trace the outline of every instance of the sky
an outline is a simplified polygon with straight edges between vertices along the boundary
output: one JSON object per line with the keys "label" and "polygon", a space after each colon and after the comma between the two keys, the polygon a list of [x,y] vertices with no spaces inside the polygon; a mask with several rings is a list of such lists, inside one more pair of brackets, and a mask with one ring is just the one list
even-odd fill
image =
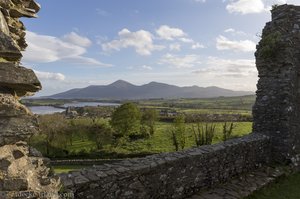
{"label": "sky", "polygon": [[49,95],[75,88],[81,88],[91,85],[106,85],[120,79],[139,85],[145,84],[153,81],[182,86],[191,86],[196,85],[202,87],[215,86],[235,90],[256,91],[257,77],[254,53],[265,23],[271,20],[270,9],[273,4],[291,4],[300,5],[300,0],[87,0],[37,0],[42,7],[36,19],[22,19],[27,29],[26,36],[28,46],[23,55],[22,64],[34,70],[42,83],[44,89],[35,96],[42,96]]}

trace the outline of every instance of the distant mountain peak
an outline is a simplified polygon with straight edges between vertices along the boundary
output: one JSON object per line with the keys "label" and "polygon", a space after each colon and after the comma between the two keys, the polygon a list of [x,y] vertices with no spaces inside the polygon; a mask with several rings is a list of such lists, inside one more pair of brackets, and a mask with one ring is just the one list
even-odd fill
{"label": "distant mountain peak", "polygon": [[112,86],[118,88],[123,88],[131,86],[135,86],[134,85],[126,81],[122,80],[118,80],[114,82],[108,85],[108,86]]}

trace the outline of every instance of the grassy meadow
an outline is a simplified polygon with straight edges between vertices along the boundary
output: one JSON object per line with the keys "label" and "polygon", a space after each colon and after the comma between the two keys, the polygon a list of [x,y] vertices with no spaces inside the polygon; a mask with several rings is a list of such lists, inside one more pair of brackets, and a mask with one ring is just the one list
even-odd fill
{"label": "grassy meadow", "polygon": [[[110,159],[121,158],[142,157],[147,155],[165,152],[172,152],[176,150],[172,138],[172,130],[174,126],[173,118],[162,116],[155,124],[155,133],[149,137],[134,139],[125,139],[121,142],[117,144],[104,144],[101,148],[97,147],[94,139],[89,134],[88,129],[92,124],[92,120],[98,117],[102,117],[101,113],[104,109],[94,107],[90,107],[83,110],[88,112],[91,116],[85,116],[74,119],[68,119],[63,122],[68,123],[72,120],[76,127],[72,130],[63,129],[63,124],[57,124],[62,126],[61,132],[57,132],[46,136],[41,134],[35,136],[29,140],[29,143],[51,159]],[[189,121],[186,120],[184,138],[185,136],[185,144],[184,149],[186,149],[197,146],[193,129],[193,125],[196,129],[197,125],[192,119],[200,115],[205,118],[210,115],[222,115],[221,120],[213,123],[209,120],[200,122],[202,124],[215,124],[215,131],[212,144],[218,143],[223,141],[223,126],[225,122],[229,123],[233,122],[234,126],[230,138],[240,137],[250,133],[252,128],[252,124],[249,120],[243,121],[232,121],[231,115],[237,115],[246,116],[247,118],[251,117],[251,109],[255,99],[255,96],[243,96],[241,97],[222,97],[207,99],[152,99],[146,100],[130,101],[136,104],[141,110],[148,109],[155,109],[158,113],[162,110],[166,110],[180,114],[184,114]],[[30,105],[51,105],[56,106],[71,102],[70,100],[39,99],[39,100],[30,99],[24,102]],[[54,166],[55,172],[59,173],[82,168],[84,166],[76,165]],[[52,144],[48,145],[44,141],[48,139],[52,139]],[[60,133],[67,135],[63,137],[58,136]],[[118,103],[126,103],[127,101],[121,101]],[[110,118],[105,118],[104,120],[110,121]],[[54,126],[49,125],[49,129]],[[76,129],[77,125],[81,128]]]}
{"label": "grassy meadow", "polygon": [[292,175],[278,179],[278,181],[256,192],[252,195],[244,199],[296,199],[300,198],[300,191],[299,187],[300,179],[300,173],[297,173]]}
{"label": "grassy meadow", "polygon": [[[140,139],[133,141],[127,141],[118,146],[114,146],[108,145],[104,147],[101,151],[95,152],[96,148],[96,144],[86,136],[84,134],[79,136],[74,134],[72,145],[68,144],[65,149],[71,154],[83,154],[91,152],[91,158],[115,158],[137,156],[143,156],[143,154],[151,154],[165,152],[169,152],[176,151],[172,143],[171,134],[170,130],[173,124],[165,122],[157,122],[156,126],[156,130],[153,136],[149,138],[145,139]],[[234,123],[234,127],[232,137],[239,137],[247,134],[251,132],[252,124],[251,122],[238,122]],[[196,123],[190,123],[186,125],[186,144],[185,148],[190,148],[196,146],[192,129],[193,124],[196,128]],[[31,144],[34,146],[44,154],[45,154],[45,146],[42,142],[44,138],[41,136],[36,136],[31,140]],[[222,132],[222,125],[225,123],[219,122],[216,125],[216,132],[213,141],[213,143],[221,142],[223,137]]]}

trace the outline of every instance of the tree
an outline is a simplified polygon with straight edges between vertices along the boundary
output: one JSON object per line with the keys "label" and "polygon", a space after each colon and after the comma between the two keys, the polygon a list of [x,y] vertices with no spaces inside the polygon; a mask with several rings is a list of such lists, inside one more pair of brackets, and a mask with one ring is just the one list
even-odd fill
{"label": "tree", "polygon": [[104,145],[111,144],[113,139],[112,138],[113,131],[107,120],[103,119],[97,119],[99,120],[94,119],[92,125],[90,126],[89,139],[95,142],[98,150],[103,148]]}
{"label": "tree", "polygon": [[148,128],[149,126],[149,131],[150,135],[153,135],[155,131],[155,124],[158,118],[158,112],[154,109],[147,109],[143,112],[142,119],[142,124],[147,126]]}
{"label": "tree", "polygon": [[175,118],[174,123],[174,125],[172,129],[172,137],[173,145],[175,146],[175,150],[178,151],[180,145],[181,149],[184,149],[186,142],[186,137],[185,133],[186,129],[185,122],[185,116],[183,115],[179,115]]}
{"label": "tree", "polygon": [[50,147],[57,146],[61,147],[62,148],[66,148],[67,140],[68,140],[67,135],[67,134],[63,132],[66,130],[68,124],[64,116],[63,116],[59,114],[54,114],[50,115],[44,115],[39,117],[39,126],[41,134],[43,135],[46,149],[46,155],[49,156],[50,152]]}
{"label": "tree", "polygon": [[139,109],[135,104],[131,103],[125,103],[119,107],[113,112],[111,120],[111,124],[113,128],[120,137],[127,137],[130,135],[139,133],[141,120],[141,114]]}

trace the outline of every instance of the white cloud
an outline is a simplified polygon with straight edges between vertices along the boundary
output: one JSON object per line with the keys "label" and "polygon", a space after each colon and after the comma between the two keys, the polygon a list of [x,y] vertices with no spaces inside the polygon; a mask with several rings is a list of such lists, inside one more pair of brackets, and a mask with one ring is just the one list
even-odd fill
{"label": "white cloud", "polygon": [[151,66],[147,65],[143,65],[139,66],[132,66],[128,67],[129,70],[133,70],[138,71],[136,70],[141,71],[152,71],[153,69]]}
{"label": "white cloud", "polygon": [[69,43],[83,47],[88,47],[92,45],[92,44],[91,40],[86,37],[83,37],[74,32],[72,32],[63,36],[64,41],[68,42]]}
{"label": "white cloud", "polygon": [[[86,65],[105,66],[111,66],[111,65],[103,63],[99,61],[92,58],[85,57],[84,54],[88,51],[85,47],[72,43],[68,42],[56,37],[45,35],[40,35],[34,32],[26,31],[26,39],[28,46],[25,52],[23,52],[24,57],[23,57],[22,61],[30,63],[47,63],[59,61],[67,61],[71,63],[78,64]],[[79,63],[78,60],[82,60]]]}
{"label": "white cloud", "polygon": [[261,1],[263,0],[240,0],[236,1],[233,1],[229,3],[226,7],[229,13],[239,13],[244,14],[255,13],[259,13],[264,11],[265,10],[264,3]]}
{"label": "white cloud", "polygon": [[172,51],[180,51],[181,49],[181,45],[177,43],[173,44],[171,44],[169,45],[169,49]]}
{"label": "white cloud", "polygon": [[231,28],[224,30],[224,32],[229,33],[235,32],[235,29]]}
{"label": "white cloud", "polygon": [[205,3],[207,1],[205,0],[193,0],[196,2]]}
{"label": "white cloud", "polygon": [[160,59],[159,64],[165,64],[171,67],[174,67],[179,69],[184,68],[191,68],[201,63],[199,60],[198,56],[193,54],[182,56],[174,55],[170,54],[166,54]]}
{"label": "white cloud", "polygon": [[254,78],[254,80],[257,76],[257,71],[255,65],[255,60],[249,59],[222,59],[215,57],[209,57],[205,64],[206,66],[205,68],[199,69],[195,71],[193,71],[193,73],[200,74],[204,74],[208,75],[208,74],[212,75],[216,77],[221,77],[219,76],[227,77],[240,78],[247,77]]}
{"label": "white cloud", "polygon": [[187,34],[182,30],[178,28],[172,28],[166,25],[162,25],[161,27],[160,25],[160,28],[156,30],[157,35],[162,39],[167,40],[173,40],[177,38],[181,38],[186,36]]}
{"label": "white cloud", "polygon": [[184,38],[179,38],[179,40],[185,43],[194,43],[194,41],[192,39],[183,37]]}
{"label": "white cloud", "polygon": [[256,46],[255,42],[248,40],[232,41],[225,37],[221,35],[217,37],[216,42],[216,46],[218,50],[229,50],[238,51],[247,52],[251,52],[255,51],[256,47]]}
{"label": "white cloud", "polygon": [[232,28],[230,28],[223,31],[226,33],[231,33],[232,35],[236,35],[247,36],[247,33],[243,32],[244,31],[239,31]]}
{"label": "white cloud", "polygon": [[132,32],[127,29],[123,29],[118,33],[119,37],[119,39],[118,40],[114,40],[107,43],[103,43],[102,45],[102,49],[107,52],[107,51],[114,50],[119,51],[123,48],[126,48],[133,47],[138,54],[143,55],[151,55],[153,51],[157,50],[161,50],[165,47],[157,45],[154,45],[153,40],[153,35],[149,32],[144,30],[140,30],[135,32]]}
{"label": "white cloud", "polygon": [[44,80],[51,80],[60,81],[64,81],[66,77],[64,77],[66,76],[60,73],[56,73],[46,72],[38,71],[34,70],[35,73],[39,79]]}
{"label": "white cloud", "polygon": [[276,4],[280,5],[281,4],[285,4],[289,1],[285,0],[230,0],[228,5],[226,7],[227,11],[230,13],[251,14],[249,13],[259,13],[263,12],[268,11],[271,9],[272,5]]}
{"label": "white cloud", "polygon": [[150,66],[146,65],[142,65],[141,68],[147,70],[152,70],[154,69]]}
{"label": "white cloud", "polygon": [[202,44],[198,43],[194,43],[191,48],[194,50],[197,49],[201,49],[206,47]]}

